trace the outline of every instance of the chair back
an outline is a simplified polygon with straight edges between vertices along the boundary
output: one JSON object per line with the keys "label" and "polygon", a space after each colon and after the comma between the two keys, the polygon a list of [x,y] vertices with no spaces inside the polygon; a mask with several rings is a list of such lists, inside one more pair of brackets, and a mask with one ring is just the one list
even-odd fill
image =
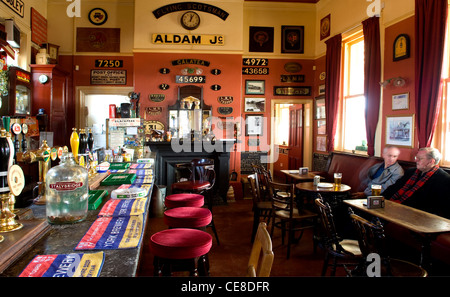
{"label": "chair back", "polygon": [[252,248],[248,264],[247,272],[247,276],[254,277],[266,277],[270,276],[270,274],[274,258],[274,254],[272,250],[272,241],[269,232],[267,231],[267,227],[266,223],[262,222],[258,225],[258,229]]}
{"label": "chair back", "polygon": [[216,176],[214,168],[214,160],[212,159],[192,159],[191,162],[192,173],[191,178],[192,181],[198,181],[202,182],[207,181],[211,184],[209,188],[212,188],[214,185]]}
{"label": "chair back", "polygon": [[252,164],[252,167],[254,172],[256,176],[256,184],[258,191],[258,196],[260,197],[261,201],[270,201],[270,196],[268,188],[269,186],[269,182],[272,181],[272,177],[270,171],[266,169],[263,165],[259,164]]}
{"label": "chair back", "polygon": [[385,238],[383,225],[381,223],[378,219],[373,223],[355,214],[353,210],[349,209],[350,215],[351,220],[354,226],[357,233],[359,245],[362,253],[365,257],[371,253],[377,253],[382,257],[386,256],[384,252],[385,252]]}
{"label": "chair back", "polygon": [[340,244],[340,239],[336,230],[333,216],[330,205],[325,201],[324,201],[322,197],[319,193],[317,199],[316,197],[315,203],[317,207],[321,219],[322,231],[324,234],[323,240],[326,247],[339,253],[343,253],[345,251]]}
{"label": "chair back", "polygon": [[252,199],[253,203],[253,206],[257,206],[255,205],[260,201],[259,192],[256,183],[256,174],[252,174],[247,176],[248,181],[249,181]]}
{"label": "chair back", "polygon": [[289,218],[292,219],[293,215],[294,206],[295,190],[295,184],[286,184],[269,181],[269,193],[271,198],[272,204],[272,210],[275,212],[280,211],[289,212]]}

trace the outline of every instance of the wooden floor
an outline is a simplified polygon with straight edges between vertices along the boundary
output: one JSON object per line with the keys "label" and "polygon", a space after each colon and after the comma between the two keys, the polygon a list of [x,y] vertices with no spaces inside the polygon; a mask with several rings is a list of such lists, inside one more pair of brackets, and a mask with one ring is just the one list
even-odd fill
{"label": "wooden floor", "polygon": [[[218,245],[213,236],[213,245],[209,254],[210,268],[211,277],[239,277],[246,276],[246,268],[252,245],[250,241],[253,220],[252,203],[251,199],[242,199],[223,205],[214,206],[213,211],[213,215],[220,241],[220,245]],[[300,241],[291,247],[291,258],[286,260],[287,245],[281,245],[281,235],[279,230],[275,229],[274,235],[272,239],[273,243],[273,251],[275,256],[271,274],[274,277],[320,277],[324,255],[323,251],[319,248],[314,252],[313,247],[312,234],[312,230],[306,231]],[[153,276],[153,256],[148,251],[143,254],[142,260],[138,276]],[[150,218],[150,234],[166,229],[163,218]],[[437,269],[436,275],[450,276],[450,270],[446,265]],[[337,276],[345,276],[345,272],[340,268],[338,268]],[[213,235],[212,230],[209,227],[206,231]]]}

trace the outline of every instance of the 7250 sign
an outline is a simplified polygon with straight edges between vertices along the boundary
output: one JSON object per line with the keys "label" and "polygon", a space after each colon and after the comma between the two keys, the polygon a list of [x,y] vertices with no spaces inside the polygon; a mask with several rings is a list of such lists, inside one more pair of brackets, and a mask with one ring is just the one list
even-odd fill
{"label": "7250 sign", "polygon": [[96,59],[95,62],[95,67],[100,68],[122,68],[123,66],[123,60],[107,59]]}

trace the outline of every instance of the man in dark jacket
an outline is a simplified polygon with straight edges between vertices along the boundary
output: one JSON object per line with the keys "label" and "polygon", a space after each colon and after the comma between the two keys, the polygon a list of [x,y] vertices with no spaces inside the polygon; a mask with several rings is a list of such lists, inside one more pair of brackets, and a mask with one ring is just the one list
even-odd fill
{"label": "man in dark jacket", "polygon": [[417,167],[406,170],[404,176],[383,192],[383,196],[387,199],[431,213],[448,218],[450,219],[450,175],[440,168],[438,164],[441,159],[441,154],[436,148],[420,148],[415,158]]}

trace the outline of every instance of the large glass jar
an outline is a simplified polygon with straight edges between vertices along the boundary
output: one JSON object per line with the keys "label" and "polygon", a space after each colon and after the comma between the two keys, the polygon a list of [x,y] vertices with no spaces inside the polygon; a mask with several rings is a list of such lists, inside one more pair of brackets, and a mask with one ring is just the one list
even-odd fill
{"label": "large glass jar", "polygon": [[46,179],[46,212],[47,220],[53,224],[67,224],[79,222],[85,219],[87,215],[89,194],[88,193],[88,172],[84,167],[77,165],[71,152],[62,155],[60,164],[50,169],[47,174]]}

